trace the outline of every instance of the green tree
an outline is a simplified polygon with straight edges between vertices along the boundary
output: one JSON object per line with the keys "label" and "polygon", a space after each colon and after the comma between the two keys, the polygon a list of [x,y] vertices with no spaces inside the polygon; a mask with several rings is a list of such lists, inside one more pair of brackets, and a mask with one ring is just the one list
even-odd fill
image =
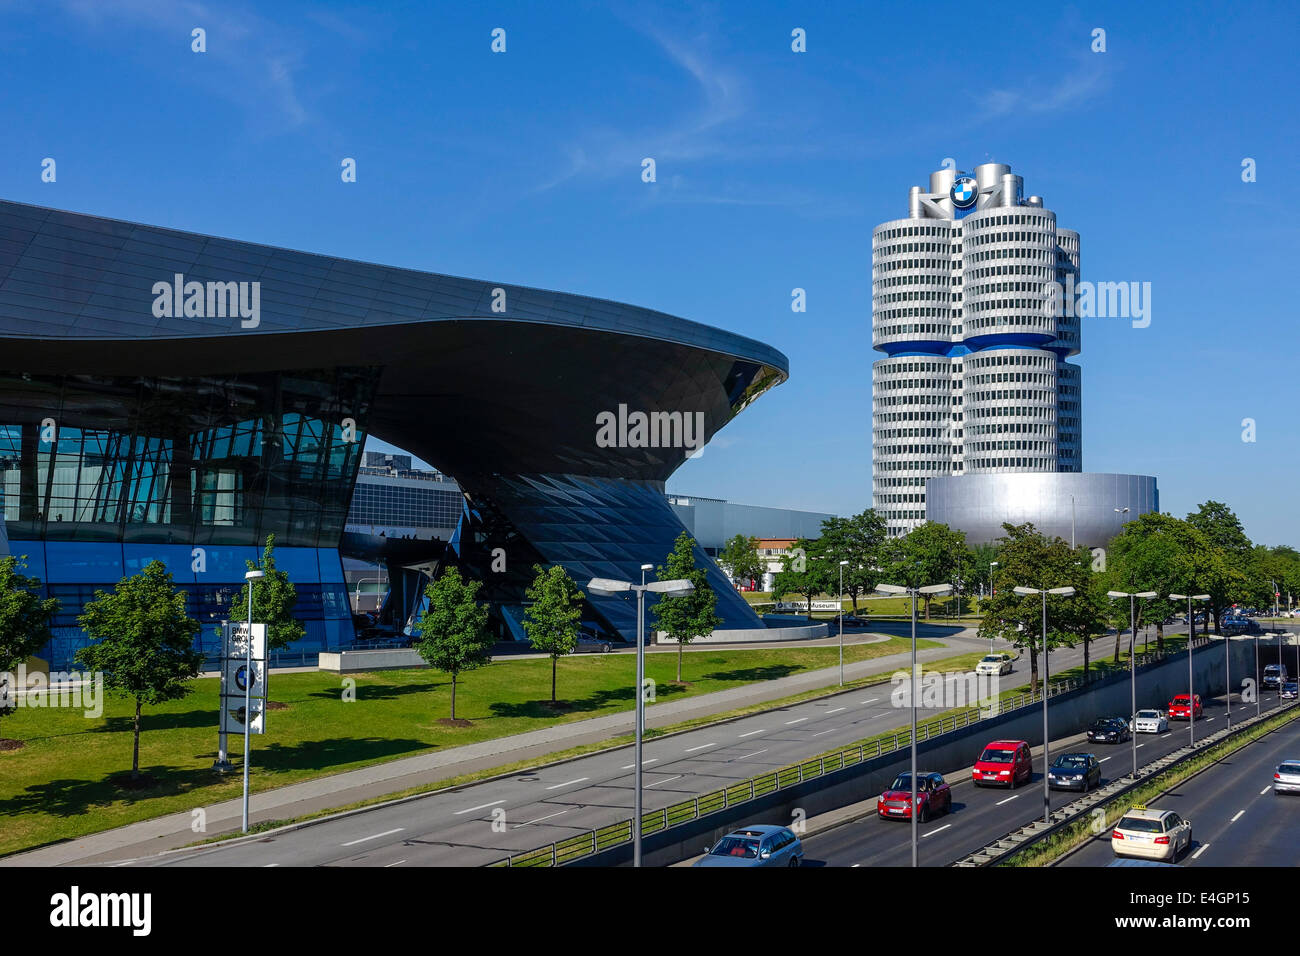
{"label": "green tree", "polygon": [[717,560],[718,564],[725,569],[731,579],[744,581],[754,579],[760,582],[766,569],[765,564],[758,555],[759,539],[741,534],[737,534],[726,542]]}
{"label": "green tree", "polygon": [[[1186,610],[1185,602],[1171,602],[1167,596],[1171,593],[1198,594],[1197,569],[1198,551],[1205,551],[1205,541],[1189,523],[1165,514],[1149,512],[1125,524],[1121,533],[1113,538],[1106,549],[1106,570],[1104,574],[1110,589],[1129,592],[1154,590],[1158,597],[1139,602],[1137,623],[1141,626],[1156,626],[1158,648],[1163,649],[1163,626],[1166,618]],[[1118,616],[1116,663],[1118,663],[1118,633],[1129,626],[1129,607],[1119,608],[1117,603],[1114,611]]]}
{"label": "green tree", "polygon": [[695,586],[692,593],[678,597],[661,597],[651,608],[657,628],[676,641],[678,646],[676,683],[682,682],[682,658],[684,646],[698,637],[708,635],[724,622],[716,613],[716,595],[708,583],[706,570],[696,567],[693,538],[683,530],[675,540],[674,547],[667,557],[665,564],[656,568],[657,580],[662,581],[682,579],[688,580]]}
{"label": "green tree", "polygon": [[843,571],[843,593],[850,597],[853,613],[857,613],[859,596],[864,596],[872,592],[880,580],[886,539],[886,527],[883,519],[871,508],[851,518],[832,517],[823,522],[814,557],[825,564],[822,573],[825,586],[839,589],[839,561],[847,561]]}
{"label": "green tree", "polygon": [[135,700],[132,780],[139,779],[139,749],[142,707],[179,699],[192,691],[191,681],[197,676],[204,656],[192,646],[201,626],[186,614],[187,594],[175,588],[171,573],[156,559],[135,575],[124,577],[111,593],[98,589],[77,620],[95,642],[77,651],[75,659],[85,669],[103,674],[105,687],[114,694]]}
{"label": "green tree", "polygon": [[808,614],[811,618],[811,603],[816,596],[826,592],[829,585],[827,578],[827,565],[820,554],[817,541],[799,538],[782,558],[782,569],[774,577],[773,596],[778,602],[788,594],[797,594],[804,597],[808,606]]}
{"label": "green tree", "polygon": [[1247,572],[1250,556],[1251,544],[1237,516],[1226,504],[1211,499],[1198,506],[1197,511],[1188,514],[1186,521],[1203,536],[1209,550],[1205,558],[1207,566],[1211,567],[1216,584],[1206,587],[1206,593],[1211,594],[1210,608],[1217,630],[1220,626],[1222,613],[1233,602],[1244,599],[1249,589]]}
{"label": "green tree", "polygon": [[[266,539],[260,568],[266,576],[253,582],[253,610],[255,622],[266,623],[268,652],[284,649],[305,635],[305,626],[292,614],[297,600],[296,588],[285,571],[276,568],[274,556],[274,534],[269,534]],[[246,579],[236,603],[231,610],[231,620],[240,621],[247,617],[249,583]],[[246,566],[249,571],[260,569],[256,562],[247,559]]]}
{"label": "green tree", "polygon": [[[25,558],[9,556],[0,560],[0,675],[11,674],[29,657],[33,655],[51,639],[51,621],[61,605],[56,598],[40,598],[40,579],[22,574],[21,569],[26,569]],[[0,693],[0,718],[13,711],[13,705]],[[9,687],[10,693],[17,688]]]}
{"label": "green tree", "polygon": [[450,719],[455,720],[456,693],[459,674],[490,664],[493,639],[488,627],[488,606],[475,600],[481,582],[462,580],[459,570],[451,566],[425,588],[428,605],[416,622],[415,629],[419,636],[413,645],[430,666],[450,675],[452,680]]}
{"label": "green tree", "polygon": [[572,654],[577,646],[584,596],[566,570],[557,564],[547,568],[535,564],[535,579],[525,593],[531,603],[526,611],[523,626],[533,648],[550,656],[552,663],[551,703],[556,703],[557,657]]}
{"label": "green tree", "polygon": [[[887,565],[889,582],[913,588],[952,582],[958,566],[959,555],[963,555],[966,549],[964,532],[953,530],[943,523],[927,521],[904,536],[892,540]],[[925,620],[929,620],[932,595],[922,594]]]}
{"label": "green tree", "polygon": [[1086,548],[1073,549],[1060,537],[1048,538],[1027,523],[1019,526],[1004,524],[1005,536],[1000,539],[996,594],[987,605],[980,627],[980,636],[986,638],[999,637],[1028,652],[1031,669],[1031,692],[1037,691],[1039,680],[1038,655],[1043,646],[1041,594],[1019,596],[1013,589],[1018,586],[1044,589],[1075,587],[1076,596],[1048,595],[1048,648],[1073,645],[1079,638],[1088,639],[1103,627],[1102,607],[1096,602]]}

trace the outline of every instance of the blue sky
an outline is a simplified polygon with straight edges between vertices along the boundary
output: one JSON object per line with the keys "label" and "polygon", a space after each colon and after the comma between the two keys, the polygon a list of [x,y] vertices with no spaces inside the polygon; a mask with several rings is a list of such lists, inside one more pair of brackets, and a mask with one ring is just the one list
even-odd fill
{"label": "blue sky", "polygon": [[[965,170],[985,161],[1007,162],[1081,240],[1083,278],[1152,282],[1152,324],[1140,330],[1117,318],[1083,322],[1084,469],[1158,475],[1163,509],[1180,516],[1208,497],[1229,502],[1255,541],[1300,545],[1297,317],[1294,295],[1300,227],[1289,199],[1297,180],[1296,13],[1293,4],[1006,4],[984,18],[972,4],[765,3],[207,3],[88,0],[32,4],[0,1],[1,177],[4,198],[376,262],[608,297],[726,328],[774,345],[790,357],[792,378],[746,411],[671,480],[669,489],[759,504],[851,514],[870,504],[870,233],[875,223],[907,214],[907,191],[950,156]],[[358,182],[340,183],[341,158],[357,158]],[[807,289],[808,313],[790,312],[792,288]],[[190,52],[191,28],[206,29],[208,53]],[[40,182],[40,161],[57,159],[58,182]],[[641,159],[656,158],[658,182],[641,182]],[[807,30],[807,53],[790,52],[793,28]],[[494,27],[506,29],[506,53],[489,51]],[[1242,183],[1241,162],[1256,160],[1258,182]],[[1090,51],[1095,27],[1106,29],[1106,53]],[[1256,442],[1242,442],[1242,419],[1256,420]]]}

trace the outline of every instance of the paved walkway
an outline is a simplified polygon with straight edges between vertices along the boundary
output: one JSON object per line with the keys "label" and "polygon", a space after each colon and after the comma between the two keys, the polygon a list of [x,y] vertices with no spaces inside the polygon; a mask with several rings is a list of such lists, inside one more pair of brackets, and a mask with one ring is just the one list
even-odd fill
{"label": "paved walkway", "polygon": [[[252,794],[249,814],[256,820],[293,818],[520,761],[543,759],[556,751],[598,742],[634,731],[634,712],[630,710],[391,761]],[[0,859],[0,867],[22,865],[46,866],[91,863],[142,856],[194,843],[204,835],[215,835],[239,829],[242,811],[242,802],[236,798],[205,807],[205,831],[198,833],[193,830],[194,812],[185,811],[113,829],[60,844]],[[838,683],[838,667],[831,667],[707,694],[655,704],[647,709],[646,724],[652,728],[756,705],[814,689],[831,689]],[[943,639],[944,647],[918,650],[918,661],[925,662],[988,648],[987,641],[975,638],[973,628]],[[845,665],[846,681],[877,674],[887,674],[909,665],[909,651]]]}

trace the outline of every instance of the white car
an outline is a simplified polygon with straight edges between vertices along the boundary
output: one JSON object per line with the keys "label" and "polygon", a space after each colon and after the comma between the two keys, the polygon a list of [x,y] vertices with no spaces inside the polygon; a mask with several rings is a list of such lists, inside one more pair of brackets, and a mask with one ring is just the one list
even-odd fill
{"label": "white car", "polygon": [[1157,709],[1140,710],[1136,715],[1134,723],[1134,729],[1136,733],[1164,733],[1168,728],[1168,721],[1165,713]]}
{"label": "white car", "polygon": [[1300,760],[1288,760],[1283,761],[1277,768],[1274,775],[1273,789],[1275,794],[1288,793],[1300,791]]}
{"label": "white car", "polygon": [[1144,806],[1135,806],[1122,817],[1112,831],[1112,849],[1116,856],[1133,857],[1175,862],[1183,851],[1190,848],[1192,840],[1192,827],[1190,821],[1183,820],[1175,811],[1149,809]]}
{"label": "white car", "polygon": [[994,653],[984,656],[977,664],[975,670],[976,675],[1000,675],[1012,673],[1013,668],[1012,657],[1004,653]]}

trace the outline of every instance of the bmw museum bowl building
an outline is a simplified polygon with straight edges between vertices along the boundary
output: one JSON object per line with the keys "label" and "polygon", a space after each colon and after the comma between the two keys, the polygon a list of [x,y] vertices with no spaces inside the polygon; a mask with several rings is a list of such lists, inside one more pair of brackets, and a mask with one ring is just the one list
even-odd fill
{"label": "bmw museum bowl building", "polygon": [[[291,652],[311,655],[355,640],[339,552],[388,564],[392,586],[384,614],[399,627],[409,626],[428,578],[450,562],[481,582],[498,638],[520,638],[523,594],[535,563],[562,564],[581,586],[593,576],[639,581],[641,564],[662,562],[683,527],[663,494],[666,479],[735,415],[789,374],[786,356],[760,342],[654,311],[588,297],[381,266],[0,200],[0,538],[62,603],[53,643],[39,655],[60,667],[87,638],[74,621],[89,598],[155,559],[164,561],[203,627],[200,645],[212,651],[214,622],[231,617],[246,566],[274,533],[277,565],[294,580],[307,635]],[[465,501],[454,533],[445,543],[343,533],[365,439],[372,435],[405,449],[458,481]],[[587,597],[583,626],[610,637],[635,638],[635,603],[627,597]],[[762,623],[698,545],[695,560],[708,571],[725,629],[760,628]]]}

